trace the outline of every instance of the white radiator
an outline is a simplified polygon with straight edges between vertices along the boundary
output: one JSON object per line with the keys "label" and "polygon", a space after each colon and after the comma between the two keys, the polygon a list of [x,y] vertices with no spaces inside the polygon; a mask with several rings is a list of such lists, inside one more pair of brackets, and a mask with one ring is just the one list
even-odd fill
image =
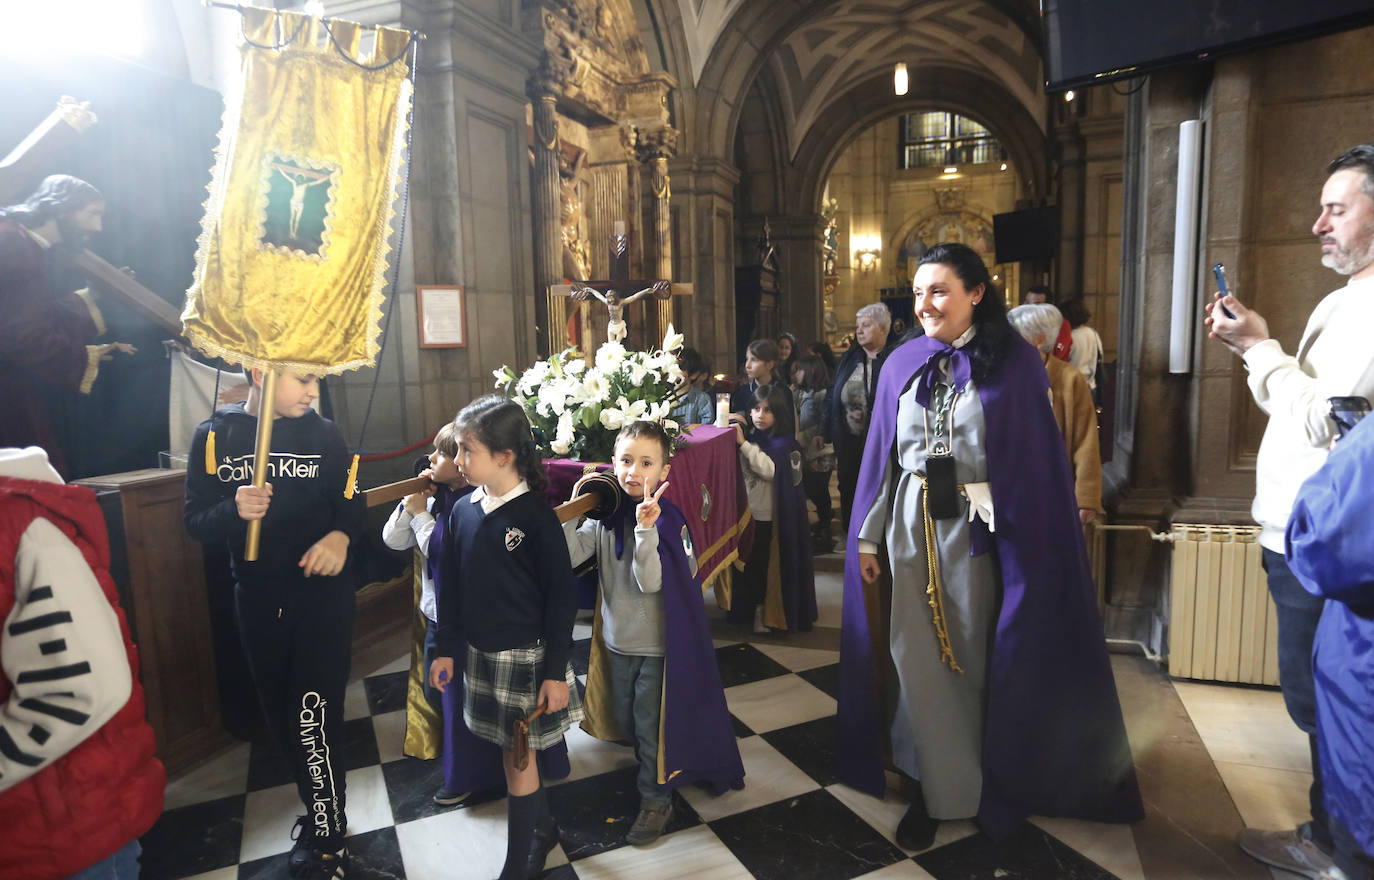
{"label": "white radiator", "polygon": [[1259,528],[1175,523],[1170,537],[1173,542],[1168,663],[1170,675],[1184,678],[1269,685],[1278,685],[1276,608],[1268,592],[1258,541]]}

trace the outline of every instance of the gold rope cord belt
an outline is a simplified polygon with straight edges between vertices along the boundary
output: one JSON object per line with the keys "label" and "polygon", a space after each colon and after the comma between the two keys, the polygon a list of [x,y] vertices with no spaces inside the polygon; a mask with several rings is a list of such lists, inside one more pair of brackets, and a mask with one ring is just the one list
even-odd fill
{"label": "gold rope cord belt", "polygon": [[[938,558],[938,547],[934,521],[929,513],[928,502],[928,485],[926,475],[917,474],[921,482],[921,503],[923,515],[928,572],[928,582],[926,590],[935,630],[940,647],[941,661],[948,664],[952,670],[963,674],[962,669],[955,658],[947,628],[943,606],[943,588]],[[957,488],[962,492],[965,487],[961,484]]]}

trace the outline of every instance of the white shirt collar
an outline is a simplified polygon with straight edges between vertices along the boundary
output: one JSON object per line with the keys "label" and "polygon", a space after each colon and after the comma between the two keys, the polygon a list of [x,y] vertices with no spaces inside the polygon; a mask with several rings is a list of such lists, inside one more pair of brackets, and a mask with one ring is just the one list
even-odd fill
{"label": "white shirt collar", "polygon": [[504,504],[529,491],[528,483],[522,479],[517,485],[504,495],[492,496],[487,492],[485,487],[480,486],[473,491],[470,496],[472,503],[480,503],[485,514],[489,514]]}
{"label": "white shirt collar", "polygon": [[976,334],[976,324],[971,324],[969,328],[955,340],[951,343],[953,348],[960,349],[966,345]]}

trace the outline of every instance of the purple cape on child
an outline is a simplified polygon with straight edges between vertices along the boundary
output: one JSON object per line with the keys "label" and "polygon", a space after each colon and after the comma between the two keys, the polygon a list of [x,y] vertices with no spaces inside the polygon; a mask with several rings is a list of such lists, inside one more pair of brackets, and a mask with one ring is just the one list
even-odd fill
{"label": "purple cape on child", "polygon": [[[815,591],[811,537],[804,490],[802,484],[802,453],[795,439],[792,435],[768,437],[756,435],[754,441],[774,463],[772,553],[768,579],[768,595],[776,588],[785,617],[787,631],[810,630],[818,615]],[[772,610],[766,594],[764,598],[764,623],[782,629],[781,623],[770,614]]]}
{"label": "purple cape on child", "polygon": [[[1061,816],[1100,821],[1131,821],[1143,818],[1143,809],[1097,607],[1064,445],[1048,403],[1048,379],[1038,352],[1017,336],[998,371],[976,386],[985,418],[987,468],[995,513],[994,541],[1003,589],[987,678],[983,754],[984,783],[977,821],[985,832],[997,839],[1014,830],[1027,815]],[[856,492],[847,544],[837,725],[837,772],[843,782],[878,797],[884,793],[883,757],[886,740],[875,672],[884,662],[874,658],[871,625],[858,564],[857,534],[879,491],[883,463],[893,454],[899,398],[919,370],[945,344],[923,336],[896,348],[883,366]]]}
{"label": "purple cape on child", "polygon": [[[659,743],[659,783],[670,790],[691,783],[701,784],[718,794],[730,788],[743,788],[744,770],[723,690],[699,581],[687,551],[693,539],[682,511],[668,500],[660,500],[658,553],[661,566],[665,629],[665,654],[661,728]],[[618,732],[600,695],[609,686],[604,643],[600,638],[601,612],[598,600],[587,681],[588,689],[583,726],[594,737],[610,740],[631,738],[629,732]]]}

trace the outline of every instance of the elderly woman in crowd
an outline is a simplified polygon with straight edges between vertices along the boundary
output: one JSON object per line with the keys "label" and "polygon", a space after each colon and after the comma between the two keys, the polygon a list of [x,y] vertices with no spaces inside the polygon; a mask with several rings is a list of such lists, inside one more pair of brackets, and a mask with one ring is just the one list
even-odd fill
{"label": "elderly woman in crowd", "polygon": [[1074,488],[1081,522],[1085,525],[1102,512],[1101,499],[1102,476],[1097,417],[1091,389],[1081,373],[1071,365],[1051,356],[1057,334],[1063,320],[1061,313],[1055,306],[1047,304],[1017,306],[1008,313],[1009,322],[1026,340],[1040,352],[1049,380],[1052,409],[1064,441],[1074,474]]}
{"label": "elderly woman in crowd", "polygon": [[976,251],[959,244],[941,244],[922,256],[913,284],[917,315],[927,335],[896,348],[882,367],[857,489],[846,557],[836,765],[841,781],[872,795],[883,795],[885,758],[913,783],[914,797],[897,830],[897,843],[912,851],[930,846],[939,821],[975,817],[994,840],[1011,833],[1029,813],[1113,822],[1140,819],[1143,811],[1096,604],[1063,442],[1046,401],[1048,385],[1041,357],[1009,327],[1001,297]]}
{"label": "elderly woman in crowd", "polygon": [[852,501],[869,424],[869,414],[883,361],[889,351],[888,338],[892,315],[883,303],[873,303],[861,307],[856,314],[855,342],[840,360],[833,373],[833,387],[828,395],[821,427],[822,438],[834,445],[843,527],[849,529]]}

